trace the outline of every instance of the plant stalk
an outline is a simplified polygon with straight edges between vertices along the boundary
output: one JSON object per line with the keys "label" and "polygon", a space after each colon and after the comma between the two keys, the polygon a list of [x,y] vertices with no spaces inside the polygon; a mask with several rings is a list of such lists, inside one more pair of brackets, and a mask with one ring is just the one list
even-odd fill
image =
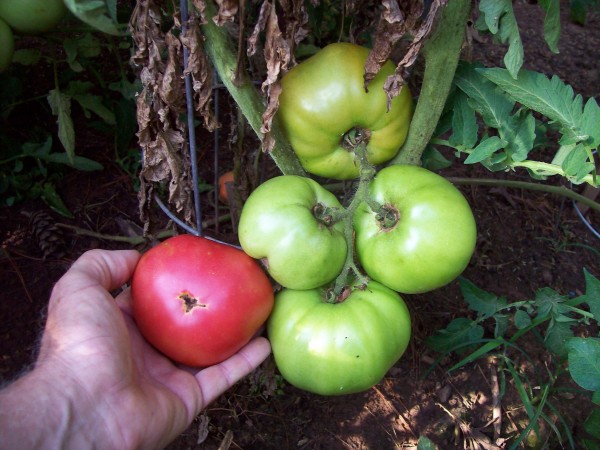
{"label": "plant stalk", "polygon": [[366,142],[364,141],[357,144],[353,151],[357,154],[357,159],[359,163],[359,174],[360,176],[358,186],[350,204],[346,209],[344,219],[344,234],[347,246],[347,252],[345,264],[340,274],[335,281],[333,298],[337,299],[342,293],[349,282],[349,276],[352,273],[358,281],[357,286],[365,285],[368,281],[368,277],[362,274],[355,262],[354,230],[353,225],[353,220],[354,214],[361,203],[366,202],[372,207],[376,206],[369,199],[368,187],[376,172],[375,168],[368,162],[366,154]]}
{"label": "plant stalk", "polygon": [[[56,223],[57,227],[72,231],[80,236],[86,236],[109,241],[120,242],[135,245],[143,244],[149,240],[145,235],[136,235],[130,236],[105,234],[97,232],[76,226],[64,223]],[[208,227],[213,225],[218,222],[223,222],[231,219],[231,214],[226,214],[203,222],[203,227]],[[173,236],[175,234],[173,230],[167,229],[159,232],[153,237],[159,240]]]}
{"label": "plant stalk", "polygon": [[[264,137],[261,131],[262,121],[262,115],[265,110],[263,98],[259,93],[245,70],[239,70],[237,62],[237,52],[231,39],[224,28],[216,25],[212,19],[216,14],[216,7],[213,0],[205,1],[207,22],[201,26],[205,40],[204,47],[222,82],[235,101],[250,125],[258,137],[262,141]],[[272,132],[276,143],[270,155],[283,174],[306,176],[305,172],[283,133],[279,124],[274,120],[272,126]]]}
{"label": "plant stalk", "polygon": [[443,11],[435,33],[425,44],[422,51],[425,59],[425,70],[421,90],[406,141],[397,156],[391,160],[388,164],[400,164],[421,165],[421,156],[432,136],[438,123],[450,91],[464,41],[466,25],[471,8],[471,0],[450,0]]}
{"label": "plant stalk", "polygon": [[524,189],[545,192],[565,197],[587,206],[596,211],[600,212],[600,204],[589,198],[575,192],[563,186],[555,186],[537,183],[511,180],[488,179],[450,177],[446,178],[453,183],[459,185],[502,186],[512,188]]}

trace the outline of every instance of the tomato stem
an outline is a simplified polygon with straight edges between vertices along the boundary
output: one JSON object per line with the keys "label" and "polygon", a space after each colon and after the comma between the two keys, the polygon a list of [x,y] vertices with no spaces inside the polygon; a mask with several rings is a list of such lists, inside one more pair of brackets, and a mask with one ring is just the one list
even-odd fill
{"label": "tomato stem", "polygon": [[344,209],[328,207],[321,203],[314,204],[312,211],[313,215],[318,222],[328,227],[331,227],[338,222],[345,219],[347,213]]}
{"label": "tomato stem", "polygon": [[371,133],[368,129],[358,127],[354,127],[342,135],[341,146],[348,151],[354,151],[356,154],[356,150],[361,143],[364,143],[366,147],[370,139]]}
{"label": "tomato stem", "polygon": [[[210,18],[201,26],[205,40],[204,48],[220,78],[258,138],[263,142],[264,136],[262,130],[262,116],[265,110],[264,100],[253,84],[247,72],[238,66],[237,53],[236,47],[229,36],[226,27],[217,26]],[[307,175],[286,138],[278,121],[274,119],[271,131],[276,143],[274,147],[269,154],[283,174]],[[214,0],[203,2],[205,6],[205,15],[209,18],[216,16],[217,10]]]}
{"label": "tomato stem", "polygon": [[453,79],[460,56],[464,41],[467,21],[471,10],[471,0],[454,0],[449,2],[446,7],[442,9],[442,15],[436,31],[425,44],[422,52],[425,59],[425,70],[421,90],[406,141],[398,154],[389,164],[405,164],[420,165],[422,154],[430,140],[438,123],[451,88]]}
{"label": "tomato stem", "polygon": [[353,225],[353,218],[357,209],[363,202],[367,203],[369,207],[378,209],[382,206],[370,199],[369,192],[369,185],[376,173],[375,167],[367,161],[366,146],[366,140],[358,140],[352,151],[356,154],[359,165],[359,181],[357,189],[350,204],[346,209],[344,216],[344,234],[347,246],[347,252],[345,264],[340,274],[336,279],[333,291],[333,298],[338,300],[349,283],[351,277],[358,280],[357,286],[365,285],[369,279],[358,267],[355,262],[354,230]]}

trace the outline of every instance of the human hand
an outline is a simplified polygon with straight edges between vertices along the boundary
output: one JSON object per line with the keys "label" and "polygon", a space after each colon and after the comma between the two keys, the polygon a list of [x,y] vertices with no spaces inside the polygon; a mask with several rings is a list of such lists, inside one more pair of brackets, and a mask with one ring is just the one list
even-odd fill
{"label": "human hand", "polygon": [[[47,320],[35,369],[29,375],[13,384],[16,389],[29,383],[30,390],[51,399],[51,403],[63,405],[61,427],[49,430],[63,433],[55,448],[70,448],[85,443],[93,447],[122,449],[137,448],[162,448],[182,432],[199,412],[241,378],[256,368],[269,355],[270,347],[267,339],[257,338],[225,362],[196,372],[179,368],[155,350],[142,338],[131,316],[129,288],[113,298],[110,292],[122,286],[131,276],[140,256],[136,251],[112,251],[94,250],[84,254],[55,285],[49,303]],[[6,411],[4,401],[10,393],[2,392],[0,399],[1,410]],[[8,414],[0,413],[0,425],[4,428]],[[13,413],[9,424],[16,425]],[[5,442],[0,437],[0,447],[5,448]]]}

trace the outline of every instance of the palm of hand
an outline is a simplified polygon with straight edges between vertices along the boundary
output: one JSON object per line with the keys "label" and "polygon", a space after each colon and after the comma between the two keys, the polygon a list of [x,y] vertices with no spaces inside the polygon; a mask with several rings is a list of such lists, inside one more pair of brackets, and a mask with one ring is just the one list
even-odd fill
{"label": "palm of hand", "polygon": [[196,373],[179,368],[149,345],[140,334],[131,316],[129,289],[124,290],[115,298],[108,292],[121,286],[128,280],[139,257],[137,252],[112,252],[109,258],[104,252],[91,252],[83,256],[56,285],[49,304],[48,317],[37,367],[49,366],[62,368],[62,377],[67,377],[72,387],[77,390],[79,407],[86,406],[96,411],[94,419],[104,436],[111,437],[111,448],[162,448],[178,435],[204,407],[240,378],[252,370],[269,354],[268,342],[262,338],[256,340],[229,360]]}

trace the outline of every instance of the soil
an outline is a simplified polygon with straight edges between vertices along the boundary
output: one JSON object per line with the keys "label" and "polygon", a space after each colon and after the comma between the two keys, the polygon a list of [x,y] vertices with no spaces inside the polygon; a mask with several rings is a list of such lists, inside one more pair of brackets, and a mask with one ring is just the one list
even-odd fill
{"label": "soil", "polygon": [[[408,351],[379,384],[367,392],[339,397],[321,397],[294,388],[280,378],[270,357],[256,373],[243,380],[205,410],[168,449],[344,449],[388,449],[415,448],[419,436],[427,436],[442,449],[467,448],[502,448],[528,424],[515,385],[508,376],[501,401],[500,431],[495,436],[492,421],[495,379],[501,377],[495,357],[482,358],[448,374],[447,370],[457,357],[446,357],[432,371],[428,372],[438,356],[425,346],[425,339],[456,317],[471,315],[456,283],[428,294],[405,296],[413,317],[413,336]],[[69,220],[54,214],[42,201],[31,201],[0,210],[0,282],[3,292],[0,304],[0,382],[7,382],[29,368],[33,360],[49,293],[54,283],[80,254],[91,248],[131,248],[133,244],[104,238],[99,235],[129,235],[140,232],[135,178],[114,162],[112,138],[85,126],[85,118],[80,116],[77,128],[80,152],[101,162],[106,169],[97,173],[69,172],[57,185],[60,194],[75,217]],[[532,299],[538,289],[548,286],[565,295],[580,295],[584,289],[583,267],[600,276],[600,243],[577,215],[570,201],[543,193],[500,188],[460,186],[472,207],[478,223],[478,248],[463,276],[482,288],[513,301]],[[562,32],[558,55],[551,54],[541,37],[543,15],[538,5],[518,1],[514,5],[522,30],[527,68],[559,76],[585,98],[600,97],[600,16],[590,16],[584,27],[568,21],[567,2],[563,2]],[[581,440],[582,424],[593,407],[587,397],[578,391],[554,390],[549,399],[558,410],[548,415],[561,431],[562,446],[550,426],[541,421],[538,448],[569,447],[559,421],[561,416],[577,442]],[[61,238],[63,254],[60,258],[46,257],[33,235],[29,217],[43,212],[51,217],[47,232]],[[492,45],[486,37],[474,36],[472,56],[490,66],[501,64],[504,48]],[[532,335],[522,344],[537,368],[555,364]],[[484,169],[457,164],[442,173],[447,176],[490,176]],[[230,222],[221,224],[220,229],[209,227],[206,233],[224,240],[236,241]],[[532,363],[513,350],[507,353],[521,373],[532,375]],[[209,152],[202,155],[206,180],[213,176]],[[586,218],[600,230],[600,214],[588,213]],[[63,224],[99,234],[93,237],[78,234]],[[207,209],[205,218],[228,211],[223,207]],[[221,158],[219,172],[231,169],[231,161]],[[528,180],[525,173],[510,173],[506,177]],[[573,389],[567,376],[556,384]],[[535,392],[539,385],[532,381],[528,387]],[[199,142],[211,141],[212,136],[207,134]],[[26,128],[26,112],[19,116]]]}

